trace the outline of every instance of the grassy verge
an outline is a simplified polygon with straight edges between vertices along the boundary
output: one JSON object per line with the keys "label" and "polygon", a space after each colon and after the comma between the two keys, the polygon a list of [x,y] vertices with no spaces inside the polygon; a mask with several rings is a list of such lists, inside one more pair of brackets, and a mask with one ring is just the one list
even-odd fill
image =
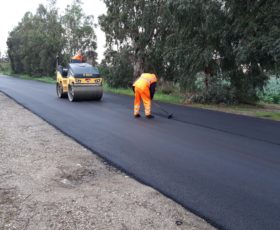
{"label": "grassy verge", "polygon": [[105,83],[104,85],[103,83],[103,87],[104,91],[113,93],[118,94],[133,96],[134,94],[132,90],[127,88],[113,88],[109,86],[109,85]]}
{"label": "grassy verge", "polygon": [[28,75],[23,75],[19,76],[14,76],[19,78],[21,79],[32,80],[48,83],[52,83],[52,84],[56,83],[56,80],[51,77],[44,76],[42,77],[32,77]]}
{"label": "grassy verge", "polygon": [[273,120],[280,121],[280,111],[278,112],[256,112],[256,116],[260,118],[264,118]]}
{"label": "grassy verge", "polygon": [[193,104],[189,105],[189,106],[197,108],[207,109],[211,110],[224,112],[229,113],[244,115],[273,120],[280,121],[280,105],[270,104],[261,103],[254,106],[255,105],[245,105],[241,104],[237,105],[223,105],[225,104],[219,105],[199,104]]}
{"label": "grassy verge", "polygon": [[11,76],[17,78],[28,80],[32,80],[48,83],[56,83],[56,80],[51,77],[44,76],[42,77],[32,77],[28,75],[21,75],[13,74],[13,73],[8,71],[4,72],[5,71],[0,71],[0,74]]}
{"label": "grassy verge", "polygon": [[[170,94],[168,95],[161,92],[162,91],[157,91],[155,95],[154,100],[155,100],[168,103],[175,104],[182,104],[183,100],[183,96],[181,95],[174,95]],[[111,87],[106,84],[104,84],[104,91],[113,93],[126,95],[133,96],[134,94],[132,90],[133,89],[123,88],[113,88]]]}

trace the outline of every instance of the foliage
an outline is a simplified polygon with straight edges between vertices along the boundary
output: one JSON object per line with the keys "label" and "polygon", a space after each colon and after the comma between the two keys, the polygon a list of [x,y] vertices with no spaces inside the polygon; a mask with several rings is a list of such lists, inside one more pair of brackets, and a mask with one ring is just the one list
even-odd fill
{"label": "foliage", "polygon": [[7,74],[7,75],[11,73],[11,67],[9,62],[0,62],[0,73],[3,74]]}
{"label": "foliage", "polygon": [[130,54],[131,62],[133,66],[133,77],[136,78],[141,73],[146,62],[152,62],[151,51],[156,47],[156,43],[160,38],[163,31],[166,30],[168,18],[166,14],[166,7],[165,0],[152,0],[148,1],[144,0],[135,1],[127,0],[120,1],[116,0],[104,0],[107,7],[107,14],[99,17],[99,22],[103,30],[106,34],[106,40],[109,50],[112,50],[115,46],[118,52],[124,48],[127,49]]}
{"label": "foliage", "polygon": [[[280,53],[280,5],[278,0],[267,1],[263,0],[254,1],[230,0],[142,0],[133,1],[129,0],[103,0],[107,7],[107,13],[99,17],[99,23],[102,29],[106,34],[107,50],[104,59],[100,65],[100,69],[108,84],[112,87],[125,87],[140,75],[146,62],[151,64],[163,85],[169,83],[178,86],[181,92],[193,93],[194,99],[201,102],[254,103],[261,97],[278,103],[278,92],[270,94],[265,87],[271,74],[279,75]],[[17,27],[11,32],[7,43],[9,48],[8,52],[13,70],[18,73],[26,73],[36,75],[52,75],[55,64],[55,57],[58,53],[65,64],[78,48],[84,48],[94,64],[96,60],[96,37],[94,31],[93,17],[85,15],[82,10],[80,0],[73,0],[73,4],[67,7],[64,15],[59,16],[55,4],[55,0],[49,0],[49,6],[40,5],[35,15],[27,13]],[[204,73],[208,81],[198,88],[199,77],[198,73]]]}
{"label": "foliage", "polygon": [[259,96],[262,101],[270,103],[280,104],[280,79],[275,77],[276,76],[272,76],[269,80],[267,84],[264,88],[263,91],[259,92]]}
{"label": "foliage", "polygon": [[93,28],[95,23],[93,23],[94,17],[91,15],[85,15],[82,9],[81,4],[82,4],[80,0],[74,0],[72,4],[67,6],[64,14],[61,18],[62,25],[64,29],[64,33],[65,45],[64,47],[65,51],[68,55],[74,55],[78,49],[87,50],[85,51],[91,52],[96,49],[96,36]]}
{"label": "foliage", "polygon": [[240,0],[225,0],[225,9],[227,13],[227,26],[230,26],[231,30],[227,29],[226,35],[232,37],[231,41],[233,44],[233,52],[236,57],[236,64],[241,65],[246,65],[249,71],[258,71],[253,69],[255,68],[260,71],[266,69],[276,72],[280,71],[276,68],[280,63],[280,40],[279,36],[280,30],[279,23],[280,17],[279,13],[280,7],[279,1],[275,0],[267,1],[262,0],[256,1],[247,1],[244,5],[244,1]]}
{"label": "foliage", "polygon": [[[262,0],[254,1],[212,0],[173,0],[131,1],[103,0],[108,8],[107,14],[98,19],[106,35],[108,49],[118,52],[124,47],[129,51],[129,59],[134,68],[134,78],[141,72],[143,63],[148,62],[152,63],[161,80],[179,83],[181,90],[194,92],[196,88],[197,73],[204,71],[215,80],[210,89],[205,88],[203,93],[197,92],[204,95],[205,101],[218,101],[225,95],[235,101],[253,103],[259,98],[257,93],[267,82],[268,74],[272,73],[279,74],[280,41],[279,16],[280,5],[277,0],[267,1]],[[228,87],[221,86],[224,81],[230,82]]]}
{"label": "foliage", "polygon": [[37,10],[36,14],[26,13],[24,17],[17,27],[11,32],[7,42],[8,48],[8,53],[11,63],[12,70],[16,73],[25,73],[38,76],[47,75],[51,76],[53,73],[56,61],[56,55],[63,49],[63,40],[61,40],[61,35],[63,30],[59,22],[57,10],[53,5],[47,7],[40,5]]}
{"label": "foliage", "polygon": [[29,12],[26,13],[22,20],[10,33],[7,41],[9,58],[11,62],[11,68],[16,73],[21,73],[36,76],[53,76],[56,66],[56,57],[59,56],[62,64],[67,64],[72,54],[79,48],[84,48],[84,50],[91,53],[92,62],[95,63],[96,55],[93,55],[93,51],[96,47],[96,38],[93,27],[93,16],[86,16],[83,12],[81,6],[82,3],[78,0],[74,0],[72,5],[67,6],[65,15],[59,17],[56,5],[56,0],[49,0],[47,7],[41,4],[34,15]]}
{"label": "foliage", "polygon": [[239,1],[228,0],[224,1],[225,7],[226,19],[224,29],[224,36],[221,43],[221,54],[225,57],[222,63],[224,69],[231,79],[232,87],[234,89],[239,101],[244,102],[258,100],[257,91],[263,88],[267,81],[268,77],[268,72],[278,72],[280,50],[279,49],[279,31],[280,33],[279,22],[280,17],[278,13],[280,6],[278,1],[248,1],[244,5],[244,1],[238,0]]}
{"label": "foliage", "polygon": [[103,76],[110,87],[120,88],[121,87],[127,87],[130,81],[133,74],[133,68],[131,63],[129,60],[129,54],[127,50],[122,48],[121,52],[114,52],[116,51],[107,52],[105,58],[102,62],[99,68],[102,76]]}
{"label": "foliage", "polygon": [[206,67],[211,68],[211,75],[215,73],[218,68],[217,64],[213,59],[214,55],[218,52],[218,45],[221,35],[219,30],[222,26],[225,18],[221,9],[221,4],[219,1],[211,0],[210,1],[200,0],[178,1],[180,0],[170,1],[166,1],[170,10],[174,16],[173,32],[167,37],[167,44],[165,47],[165,57],[177,65],[176,77],[182,87],[192,91],[195,87],[195,77],[198,72],[203,71]]}
{"label": "foliage", "polygon": [[[195,88],[195,92],[197,92],[189,98],[190,103],[191,102],[198,103],[218,103],[233,104],[237,103],[237,100],[232,89],[229,81],[228,80],[224,80],[221,76],[214,76],[210,77],[202,73],[201,73],[196,76]],[[206,87],[206,81],[208,81],[208,85]]]}

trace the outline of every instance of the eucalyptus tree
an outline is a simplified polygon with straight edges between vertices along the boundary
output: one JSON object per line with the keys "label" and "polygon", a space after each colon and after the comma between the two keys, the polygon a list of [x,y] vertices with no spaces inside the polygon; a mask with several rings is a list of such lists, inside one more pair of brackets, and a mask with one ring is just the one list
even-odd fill
{"label": "eucalyptus tree", "polygon": [[97,46],[96,41],[96,37],[94,29],[95,26],[94,21],[94,17],[91,15],[86,15],[82,8],[82,2],[79,0],[74,0],[72,4],[67,6],[64,14],[61,19],[63,27],[65,31],[64,35],[65,43],[65,47],[64,52],[69,55],[74,55],[78,49],[82,49],[86,52],[91,52],[91,53],[95,51]]}
{"label": "eucalyptus tree", "polygon": [[221,56],[220,51],[221,28],[223,27],[225,16],[222,10],[222,4],[220,1],[212,0],[168,0],[168,6],[173,16],[173,30],[167,38],[165,49],[165,58],[172,61],[177,70],[175,78],[179,81],[182,87],[190,90],[194,90],[195,77],[197,73],[206,69],[213,74],[219,69],[215,60]]}
{"label": "eucalyptus tree", "polygon": [[130,60],[130,54],[127,48],[128,47],[124,47],[117,51],[107,49],[105,53],[105,57],[102,61],[100,66],[100,70],[102,75],[106,80],[107,83],[111,86],[117,88],[122,87],[126,88],[131,80],[132,82],[133,70],[133,66],[131,61]]}
{"label": "eucalyptus tree", "polygon": [[60,16],[56,5],[56,0],[49,0],[46,6],[41,4],[34,15],[29,12],[26,13],[22,20],[11,32],[7,41],[9,58],[10,58],[13,71],[17,73],[25,73],[38,76],[46,75],[53,76],[56,65],[56,56],[58,55],[63,57],[65,64],[69,61],[70,56],[79,48],[83,48],[86,53],[89,54],[91,62],[95,64],[97,56],[95,51],[96,47],[96,38],[94,30],[93,17],[85,15],[81,7],[81,2],[78,0],[74,0],[73,4],[67,7],[64,15]]}
{"label": "eucalyptus tree", "polygon": [[165,58],[172,60],[177,65],[179,81],[188,88],[194,88],[195,76],[198,71],[208,70],[206,72],[214,76],[222,72],[222,77],[230,82],[231,89],[239,101],[248,102],[257,100],[256,94],[257,90],[262,88],[265,84],[270,72],[279,73],[280,41],[279,37],[280,31],[280,18],[279,13],[280,5],[279,1],[275,0],[268,1],[262,0],[255,1],[251,0],[244,1],[238,0],[168,0],[168,6],[173,15],[174,25],[174,31],[168,36],[165,48],[166,52]]}
{"label": "eucalyptus tree", "polygon": [[133,65],[133,77],[136,78],[143,69],[145,62],[152,62],[152,53],[157,46],[156,43],[162,31],[166,29],[167,25],[166,10],[166,0],[137,0],[139,1],[124,0],[120,1],[116,0],[104,0],[107,7],[107,14],[99,17],[99,22],[103,31],[106,33],[106,41],[109,50],[114,50],[119,51],[125,47],[129,53],[129,57]]}
{"label": "eucalyptus tree", "polygon": [[222,40],[225,55],[224,66],[225,69],[229,70],[232,85],[236,90],[238,96],[245,98],[249,96],[252,100],[256,99],[256,93],[257,89],[261,89],[266,84],[269,74],[274,73],[279,74],[280,54],[280,14],[279,16],[280,5],[279,1],[275,0],[266,1],[262,0],[254,1],[250,0],[246,1],[237,0],[224,0],[224,8],[227,18],[225,22],[224,31],[224,36]]}
{"label": "eucalyptus tree", "polygon": [[11,32],[7,41],[8,49],[8,53],[11,63],[12,70],[17,73],[26,73],[32,75],[38,75],[36,76],[47,75],[51,76],[54,74],[56,55],[62,50],[63,40],[61,40],[63,31],[59,21],[58,11],[55,7],[55,1],[52,1],[48,6],[40,5],[39,6],[35,15],[29,12],[26,13],[22,20]]}

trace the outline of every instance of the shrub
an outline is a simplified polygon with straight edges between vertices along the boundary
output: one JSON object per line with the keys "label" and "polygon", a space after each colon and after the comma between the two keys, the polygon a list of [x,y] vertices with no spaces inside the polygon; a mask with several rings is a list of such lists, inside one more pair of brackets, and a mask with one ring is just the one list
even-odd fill
{"label": "shrub", "polygon": [[208,78],[208,88],[205,83],[206,77],[204,74],[201,73],[197,75],[197,79],[195,83],[196,87],[196,93],[192,95],[190,99],[188,99],[192,102],[199,103],[216,103],[216,104],[220,103],[233,104],[237,102],[234,91],[231,89],[229,81],[227,81],[223,79],[219,76],[212,76]]}
{"label": "shrub", "polygon": [[173,82],[169,81],[165,81],[161,79],[160,80],[158,83],[157,90],[163,93],[163,94],[170,95],[177,91],[179,91],[179,87],[174,84]]}
{"label": "shrub", "polygon": [[270,103],[280,104],[280,79],[274,76],[271,76],[269,80],[266,85],[263,89],[263,91],[259,91],[258,94],[259,97],[261,101],[267,102]]}

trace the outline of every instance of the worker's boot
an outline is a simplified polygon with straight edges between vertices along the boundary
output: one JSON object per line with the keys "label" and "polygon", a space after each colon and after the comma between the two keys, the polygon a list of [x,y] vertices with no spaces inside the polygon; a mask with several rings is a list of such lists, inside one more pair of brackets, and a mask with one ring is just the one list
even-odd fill
{"label": "worker's boot", "polygon": [[151,119],[155,118],[154,117],[153,115],[146,115],[146,118]]}
{"label": "worker's boot", "polygon": [[140,118],[142,116],[139,114],[135,114],[134,117],[136,118]]}

